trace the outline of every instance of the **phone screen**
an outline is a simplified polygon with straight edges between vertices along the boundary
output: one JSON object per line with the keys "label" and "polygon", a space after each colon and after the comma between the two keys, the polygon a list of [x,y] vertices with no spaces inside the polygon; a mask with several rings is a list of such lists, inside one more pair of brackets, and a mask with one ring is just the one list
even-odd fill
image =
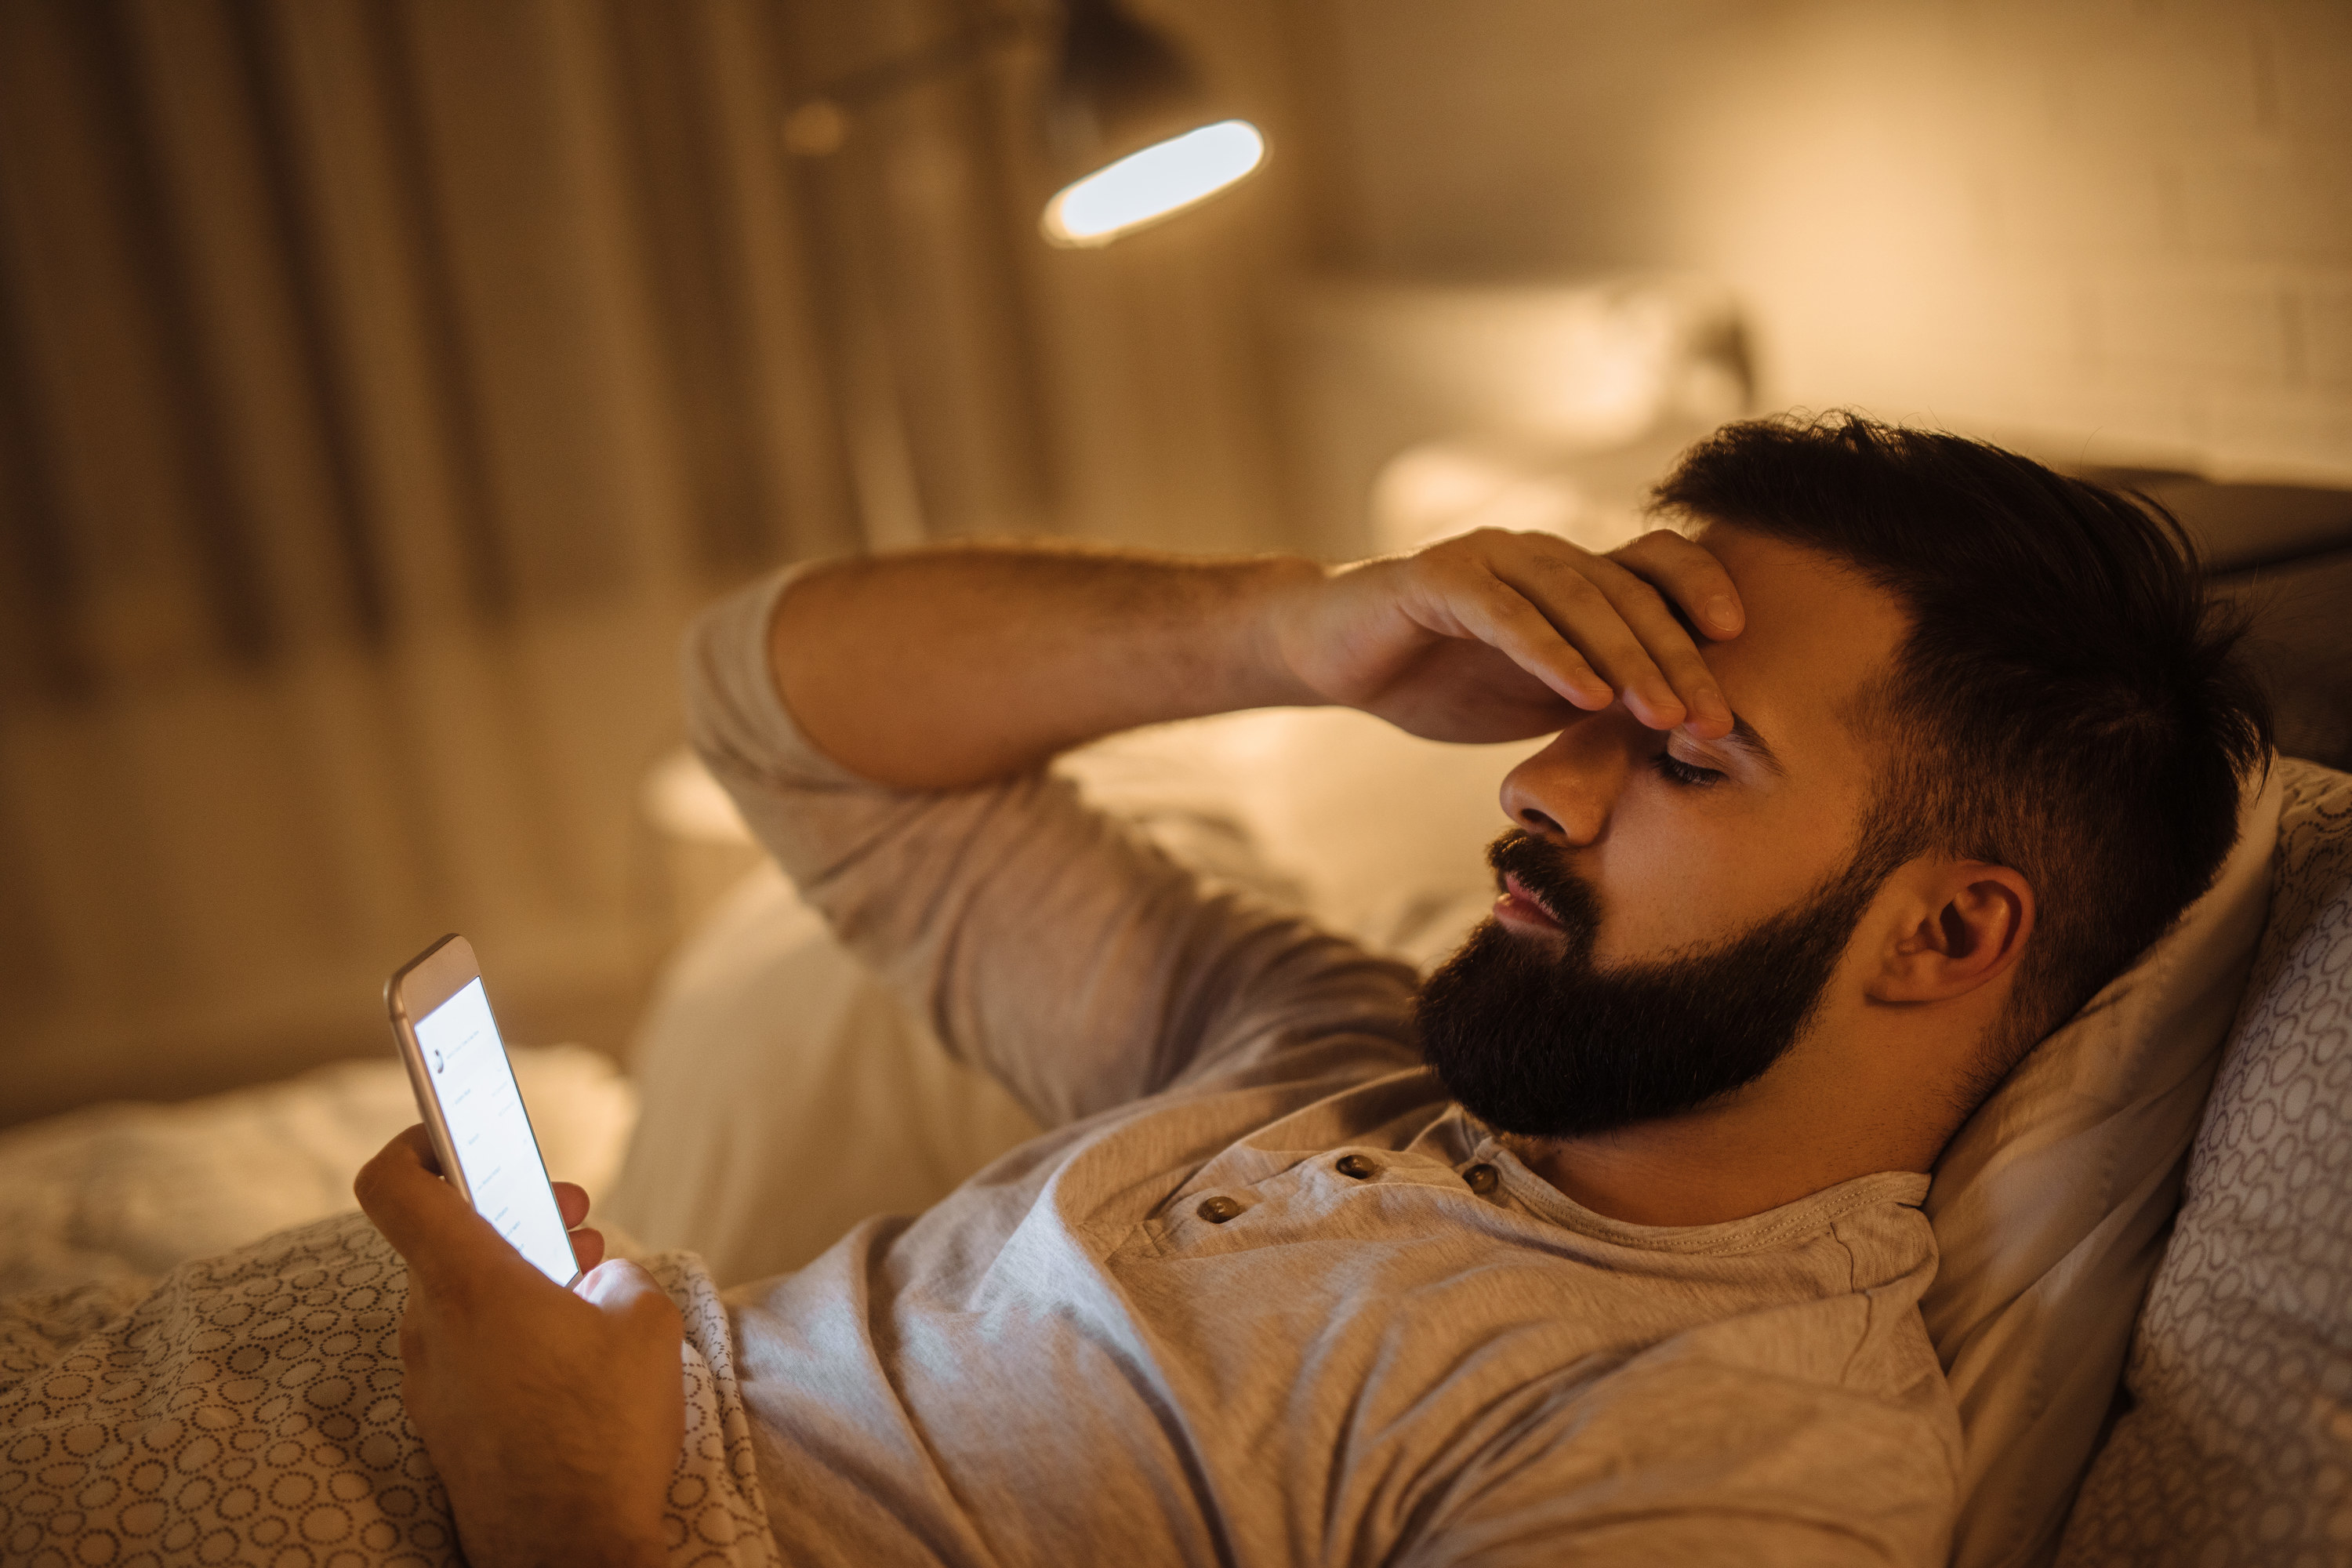
{"label": "phone screen", "polygon": [[559,1284],[568,1284],[579,1271],[522,1100],[478,976],[438,1007],[415,1022],[414,1031],[473,1205],[525,1258]]}

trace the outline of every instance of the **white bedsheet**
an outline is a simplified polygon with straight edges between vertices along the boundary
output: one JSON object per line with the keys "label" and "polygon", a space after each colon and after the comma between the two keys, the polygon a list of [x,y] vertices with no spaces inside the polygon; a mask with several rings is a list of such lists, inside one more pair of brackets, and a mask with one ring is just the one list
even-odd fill
{"label": "white bedsheet", "polygon": [[[350,1185],[360,1166],[399,1130],[419,1120],[404,1072],[388,1049],[384,1059],[333,1063],[291,1079],[178,1104],[108,1103],[0,1131],[0,1297],[103,1281],[152,1279],[185,1260],[224,1252],[268,1235],[355,1207]],[[636,1117],[636,1093],[610,1059],[580,1046],[513,1048],[517,1075],[551,1171],[600,1195],[616,1173]]]}

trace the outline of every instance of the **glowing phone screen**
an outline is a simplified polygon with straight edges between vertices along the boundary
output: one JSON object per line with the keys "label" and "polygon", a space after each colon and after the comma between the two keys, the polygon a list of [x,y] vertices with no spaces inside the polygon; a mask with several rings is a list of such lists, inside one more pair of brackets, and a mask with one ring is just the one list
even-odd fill
{"label": "glowing phone screen", "polygon": [[474,1207],[524,1257],[559,1284],[568,1284],[579,1271],[522,1100],[478,976],[441,1005],[415,1023],[414,1030]]}

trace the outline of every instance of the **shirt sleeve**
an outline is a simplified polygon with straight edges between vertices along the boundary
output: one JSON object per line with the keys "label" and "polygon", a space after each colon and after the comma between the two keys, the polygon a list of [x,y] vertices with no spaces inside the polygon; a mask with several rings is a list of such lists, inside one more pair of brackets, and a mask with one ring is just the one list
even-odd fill
{"label": "shirt sleeve", "polygon": [[698,752],[738,804],[749,825],[839,938],[932,1027],[950,1050],[989,1069],[1046,1126],[1066,1122],[1192,1079],[1278,1057],[1286,1044],[1349,1036],[1378,1071],[1418,1063],[1408,1024],[1412,972],[1232,889],[1207,885],[1124,822],[1089,806],[1068,780],[1043,772],[961,791],[897,790],[861,778],[815,749],[782,703],[769,667],[768,629],[791,573],[755,584],[710,607],[688,633],[684,652],[689,732]]}

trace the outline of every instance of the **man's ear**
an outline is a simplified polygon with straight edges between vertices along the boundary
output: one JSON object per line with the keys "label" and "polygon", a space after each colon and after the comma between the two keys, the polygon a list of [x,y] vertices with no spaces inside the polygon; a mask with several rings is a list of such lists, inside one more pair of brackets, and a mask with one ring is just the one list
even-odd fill
{"label": "man's ear", "polygon": [[2000,978],[2019,960],[2034,924],[2035,902],[2032,886],[2014,868],[1980,862],[1947,862],[1915,866],[1896,879],[1911,883],[1902,926],[1885,950],[1867,994],[1872,1000],[1891,1003],[1935,1002],[1958,997]]}

